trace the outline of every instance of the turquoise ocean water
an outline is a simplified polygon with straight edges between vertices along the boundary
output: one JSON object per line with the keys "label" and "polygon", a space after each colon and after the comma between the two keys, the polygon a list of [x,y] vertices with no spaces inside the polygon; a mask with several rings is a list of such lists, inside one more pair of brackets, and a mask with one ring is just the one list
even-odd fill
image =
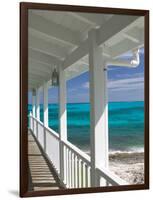
{"label": "turquoise ocean water", "polygon": [[[108,107],[109,113],[109,151],[143,151],[144,141],[144,102],[110,102]],[[67,106],[67,113],[68,127],[67,125],[68,133],[68,140],[80,148],[86,151],[89,151],[90,141],[90,103],[68,103]],[[49,104],[49,126],[57,132],[59,132],[58,129],[59,122],[58,119],[58,104]],[[43,105],[40,105],[40,120],[43,121]],[[28,111],[30,112],[32,107],[31,105],[28,105]]]}

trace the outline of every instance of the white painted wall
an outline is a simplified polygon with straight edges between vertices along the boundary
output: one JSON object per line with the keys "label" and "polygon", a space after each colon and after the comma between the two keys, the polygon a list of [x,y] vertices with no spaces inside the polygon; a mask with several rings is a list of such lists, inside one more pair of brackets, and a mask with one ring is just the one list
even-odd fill
{"label": "white painted wall", "polygon": [[[11,200],[18,199],[17,193],[18,189],[19,169],[18,162],[19,164],[19,115],[18,117],[19,109],[19,42],[19,15],[18,0],[12,0],[8,1],[1,1],[0,24],[1,24],[0,41],[0,51],[1,55],[0,60],[1,63],[0,68],[1,72],[0,85],[0,103],[1,107],[0,108],[1,112],[0,117],[1,126],[0,153],[0,195],[1,199]],[[114,199],[120,200],[137,199],[141,200],[146,199],[152,199],[150,195],[153,195],[153,188],[149,191],[139,191],[123,192],[107,193],[87,194],[67,196],[42,197],[36,199],[65,200],[84,200],[86,197],[89,200],[96,198],[98,200],[110,200]],[[60,4],[61,3],[79,5],[84,5],[112,7],[134,8],[149,9],[151,10],[150,17],[153,23],[153,11],[152,0],[143,0],[139,1],[135,0],[129,0],[125,1],[121,0],[60,0]],[[40,0],[38,2],[58,3],[59,1],[55,0],[50,1],[46,0]],[[152,86],[153,82],[153,68],[151,66],[150,72],[152,76],[150,79]],[[153,54],[153,39],[151,38],[151,42],[150,55]],[[152,141],[152,147],[153,145],[153,134],[150,135],[150,141]],[[151,186],[153,183],[153,175],[151,172]],[[153,58],[151,55],[150,67],[153,63]],[[151,31],[150,35],[153,35],[153,27],[150,27]],[[153,89],[150,94],[153,101]],[[153,112],[150,112],[151,119],[153,119]],[[153,131],[153,126],[152,124],[150,131],[152,133]],[[153,168],[153,160],[151,160],[151,168]],[[150,107],[151,111],[153,108],[153,103]],[[38,0],[32,0],[30,1],[37,2]],[[153,153],[152,148],[150,153]]]}

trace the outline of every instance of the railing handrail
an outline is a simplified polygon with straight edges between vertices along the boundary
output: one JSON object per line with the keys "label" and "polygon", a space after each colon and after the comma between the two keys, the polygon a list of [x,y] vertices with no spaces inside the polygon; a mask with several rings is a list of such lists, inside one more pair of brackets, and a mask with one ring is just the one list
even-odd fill
{"label": "railing handrail", "polygon": [[68,141],[62,141],[62,142],[67,148],[71,149],[71,151],[75,153],[76,155],[77,153],[77,156],[81,158],[83,161],[89,165],[91,165],[91,160],[89,155],[88,155],[77,147]]}
{"label": "railing handrail", "polygon": [[59,140],[59,134],[49,127],[45,127],[44,125],[44,127],[48,132],[49,130],[50,135],[51,134],[55,137],[57,137],[55,138]]}
{"label": "railing handrail", "polygon": [[98,177],[102,177],[104,178],[113,185],[117,186],[118,185],[127,185],[129,184],[118,176],[113,173],[113,172],[106,168],[102,167],[99,168],[96,168],[97,174],[98,175],[100,176]]}
{"label": "railing handrail", "polygon": [[[61,145],[65,145],[66,147],[66,148],[70,149],[70,151],[76,155],[81,160],[86,164],[91,167],[91,157],[80,149],[74,145],[70,142],[68,141],[64,141],[60,140],[60,137],[58,133],[49,127],[44,126],[44,125],[40,120],[36,118],[31,115],[28,117],[31,117],[39,123],[44,129],[48,131],[48,133],[52,135],[56,139],[60,142],[61,142]],[[96,171],[97,177],[100,181],[100,178],[104,178],[107,181],[112,185],[127,185],[129,184],[118,176],[113,173],[113,172],[106,168],[102,167],[98,166],[100,167],[96,167]]]}
{"label": "railing handrail", "polygon": [[50,134],[52,134],[52,136],[57,137],[55,138],[59,140],[59,134],[55,131],[49,127],[44,126],[43,122],[36,118],[32,116],[28,116],[31,117],[35,120],[41,125],[48,131],[49,131]]}
{"label": "railing handrail", "polygon": [[[60,141],[66,146],[68,146],[66,147],[70,149],[75,153],[76,153],[78,157],[79,157],[87,163],[88,163],[88,165],[92,164],[90,162],[90,156],[88,155],[77,147],[68,141]],[[35,120],[41,125],[51,134],[59,140],[59,134],[55,131],[49,127],[44,126],[44,124],[38,119],[32,116],[29,116],[34,118],[34,120]]]}

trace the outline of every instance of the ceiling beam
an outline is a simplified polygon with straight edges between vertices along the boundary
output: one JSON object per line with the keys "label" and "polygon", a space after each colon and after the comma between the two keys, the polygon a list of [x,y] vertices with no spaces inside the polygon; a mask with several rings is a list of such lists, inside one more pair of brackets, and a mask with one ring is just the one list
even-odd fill
{"label": "ceiling beam", "polygon": [[100,26],[106,22],[106,19],[102,16],[104,15],[98,14],[100,15],[96,14],[87,13],[75,12],[71,12],[71,15],[80,20],[93,26],[94,27],[98,25],[99,26]]}
{"label": "ceiling beam", "polygon": [[[120,32],[124,30],[137,19],[140,17],[138,16],[131,16],[127,15],[123,16],[115,15],[111,18],[104,24],[100,28],[95,30],[96,31],[97,39],[97,43],[99,46],[103,44],[111,38]],[[88,39],[86,39],[80,46],[73,51],[72,52],[72,53],[67,56],[63,63],[63,68],[65,69],[73,64],[83,57],[88,53]]]}
{"label": "ceiling beam", "polygon": [[82,43],[79,47],[70,53],[71,54],[67,56],[63,63],[63,68],[65,69],[73,64],[86,55],[86,54],[88,50],[88,39],[83,42]]}
{"label": "ceiling beam", "polygon": [[143,40],[144,36],[144,30],[142,28],[134,27],[133,29],[125,33],[123,33],[124,37],[136,43],[138,43]]}
{"label": "ceiling beam", "polygon": [[51,77],[51,73],[44,73],[43,71],[43,73],[38,70],[32,69],[31,68],[28,72],[28,75],[35,75],[39,77],[44,78],[49,77],[47,78]]}
{"label": "ceiling beam", "polygon": [[38,75],[31,72],[28,74],[28,79],[31,80],[37,81],[38,83],[41,82],[45,82],[49,80],[50,78],[50,76],[46,76],[46,77],[42,75]]}
{"label": "ceiling beam", "polygon": [[78,19],[83,22],[84,22],[94,27],[95,26],[95,22],[93,22],[87,18],[83,16],[82,17],[82,13],[72,12],[70,12],[70,16],[71,15],[77,19]]}
{"label": "ceiling beam", "polygon": [[[116,58],[121,55],[131,50],[135,49],[136,45],[135,45],[136,43],[128,39],[124,39],[124,40],[115,45],[110,48],[110,53],[112,58]],[[139,42],[138,44],[137,42],[137,48],[141,48],[143,45],[142,46],[143,42]]]}
{"label": "ceiling beam", "polygon": [[39,86],[35,84],[30,83],[29,85],[28,83],[28,90],[30,90],[38,88]]}
{"label": "ceiling beam", "polygon": [[80,34],[73,31],[59,24],[57,24],[38,15],[30,13],[29,16],[29,28],[31,28],[41,33],[51,37],[51,38],[55,38],[57,40],[62,42],[71,44],[75,45],[79,45],[81,41],[81,39]]}
{"label": "ceiling beam", "polygon": [[30,36],[29,39],[29,47],[33,49],[47,54],[50,55],[57,57],[58,59],[63,58],[68,54],[68,53],[65,48],[61,48],[54,44],[50,42],[46,42],[45,40],[39,39],[33,36]]}
{"label": "ceiling beam", "polygon": [[32,74],[28,74],[28,80],[34,82],[38,83],[43,82],[45,82],[45,79],[39,77],[39,76]]}
{"label": "ceiling beam", "polygon": [[36,65],[38,65],[38,64],[42,66],[47,66],[45,67],[50,68],[50,64],[45,63],[40,61],[40,60],[35,59],[29,56],[28,61],[28,62],[32,62]]}
{"label": "ceiling beam", "polygon": [[29,57],[33,59],[33,60],[37,60],[39,62],[50,65],[53,64],[58,65],[62,63],[62,61],[55,57],[41,52],[40,51],[34,50],[30,48],[29,47],[28,54],[29,52]]}
{"label": "ceiling beam", "polygon": [[40,80],[39,78],[39,81],[37,77],[37,79],[33,77],[28,77],[28,86],[30,87],[37,88],[41,87],[44,83],[45,82],[49,81],[47,80]]}
{"label": "ceiling beam", "polygon": [[122,31],[125,31],[127,27],[140,17],[141,16],[136,16],[124,15],[120,16],[122,15],[115,15],[111,18],[96,31],[97,33],[96,32],[97,38],[96,36],[97,40],[97,44],[100,45],[101,45],[117,34]]}
{"label": "ceiling beam", "polygon": [[35,66],[41,69],[45,69],[43,68],[50,70],[51,68],[51,64],[42,63],[37,60],[33,59],[30,57],[29,56],[28,62],[29,66]]}
{"label": "ceiling beam", "polygon": [[50,69],[45,68],[41,68],[36,65],[29,65],[29,66],[28,70],[29,68],[28,72],[33,71],[35,71],[37,73],[38,72],[39,74],[43,74],[41,73],[48,75],[46,74],[50,74],[52,70]]}

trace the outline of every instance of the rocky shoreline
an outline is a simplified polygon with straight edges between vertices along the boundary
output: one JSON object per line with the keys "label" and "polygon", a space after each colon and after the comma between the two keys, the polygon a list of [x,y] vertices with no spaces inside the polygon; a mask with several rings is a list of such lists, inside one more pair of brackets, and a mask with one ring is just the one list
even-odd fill
{"label": "rocky shoreline", "polygon": [[114,154],[110,154],[109,159],[109,169],[112,171],[121,178],[123,179],[130,184],[143,184],[144,182],[144,153],[116,153]]}

